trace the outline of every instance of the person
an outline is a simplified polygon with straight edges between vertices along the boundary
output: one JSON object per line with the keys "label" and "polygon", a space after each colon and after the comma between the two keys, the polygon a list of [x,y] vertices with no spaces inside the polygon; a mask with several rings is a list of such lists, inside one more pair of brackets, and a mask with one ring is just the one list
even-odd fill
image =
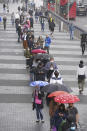
{"label": "person", "polygon": [[86,39],[86,35],[85,34],[81,36],[81,43],[82,55],[84,54],[85,50]]}
{"label": "person", "polygon": [[81,94],[83,92],[84,88],[85,81],[86,75],[86,66],[84,66],[84,64],[83,60],[80,60],[79,67],[77,69],[77,73],[78,83],[79,93]]}
{"label": "person", "polygon": [[62,121],[65,120],[66,120],[67,114],[65,107],[65,105],[64,104],[60,104],[58,108],[55,112],[53,117],[54,121],[54,126],[55,126],[57,131],[59,131],[60,126]]}
{"label": "person", "polygon": [[28,33],[24,32],[23,37],[23,44],[24,50],[28,48],[28,47],[27,38],[26,40],[27,36],[27,34]]}
{"label": "person", "polygon": [[40,91],[40,87],[38,86],[36,86],[32,94],[32,102],[33,110],[36,109],[36,116],[37,118],[36,123],[39,123],[40,121],[41,118],[41,122],[44,123],[44,118],[42,113],[43,105],[43,101],[44,93]]}
{"label": "person", "polygon": [[74,32],[74,27],[72,23],[69,23],[69,30],[70,36],[70,40],[73,40]]}
{"label": "person", "polygon": [[14,26],[15,18],[14,12],[12,12],[11,17],[12,26]]}
{"label": "person", "polygon": [[3,20],[4,30],[6,30],[6,25],[7,19],[6,15],[4,15]]}
{"label": "person", "polygon": [[52,21],[50,23],[50,27],[51,35],[53,35],[55,24],[53,18]]}
{"label": "person", "polygon": [[45,45],[44,49],[48,51],[47,52],[49,55],[49,50],[51,42],[51,39],[47,34],[45,40]]}
{"label": "person", "polygon": [[38,21],[38,11],[36,9],[35,14],[35,20],[37,24]]}
{"label": "person", "polygon": [[40,62],[37,67],[35,73],[35,77],[36,81],[41,80],[41,81],[45,81],[45,69],[43,67],[43,62]]}
{"label": "person", "polygon": [[59,72],[56,70],[55,70],[52,75],[51,80],[50,78],[50,83],[53,83],[56,84],[54,83],[63,84],[62,79]]}
{"label": "person", "polygon": [[34,42],[31,36],[30,36],[28,40],[28,46],[30,50],[30,54],[31,52],[34,47]]}
{"label": "person", "polygon": [[18,42],[20,42],[21,36],[21,25],[19,24],[17,29],[18,35]]}
{"label": "person", "polygon": [[50,81],[51,76],[52,78],[52,73],[55,72],[53,71],[58,69],[58,68],[55,62],[54,63],[54,59],[55,58],[51,57],[49,62],[46,63],[45,68],[47,76],[47,79],[49,83]]}
{"label": "person", "polygon": [[50,122],[50,131],[52,129],[54,125],[54,121],[53,116],[54,118],[54,113],[55,113],[59,106],[59,103],[54,102],[54,98],[50,98],[49,105],[49,110]]}
{"label": "person", "polygon": [[41,16],[40,19],[41,27],[41,31],[44,31],[44,24],[45,20],[44,16]]}
{"label": "person", "polygon": [[49,16],[48,20],[49,28],[50,32],[51,30],[51,26],[50,26],[53,19],[51,16]]}
{"label": "person", "polygon": [[73,103],[69,103],[67,109],[66,107],[67,113],[67,118],[70,119],[68,120],[72,122],[76,125],[76,129],[77,128],[79,120],[79,115],[78,110],[74,105]]}
{"label": "person", "polygon": [[6,6],[4,2],[3,5],[3,11],[5,11]]}
{"label": "person", "polygon": [[30,28],[33,28],[33,17],[31,15],[29,19],[30,21]]}
{"label": "person", "polygon": [[39,36],[39,38],[37,40],[38,44],[39,42],[42,50],[43,48],[44,38],[43,40],[42,36]]}

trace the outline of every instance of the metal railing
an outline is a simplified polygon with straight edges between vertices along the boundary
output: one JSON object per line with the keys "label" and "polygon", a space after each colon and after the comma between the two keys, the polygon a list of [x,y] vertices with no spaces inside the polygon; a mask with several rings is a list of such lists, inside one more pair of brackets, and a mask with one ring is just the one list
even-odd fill
{"label": "metal railing", "polygon": [[[59,27],[61,22],[62,22],[63,27],[62,25],[63,31],[69,32],[69,22],[57,14],[51,11],[47,11],[49,12],[49,15],[50,13],[53,19],[54,19],[57,24],[59,24]],[[75,25],[74,26],[74,35],[76,38],[81,39],[81,35],[82,33],[86,33],[86,31]]]}

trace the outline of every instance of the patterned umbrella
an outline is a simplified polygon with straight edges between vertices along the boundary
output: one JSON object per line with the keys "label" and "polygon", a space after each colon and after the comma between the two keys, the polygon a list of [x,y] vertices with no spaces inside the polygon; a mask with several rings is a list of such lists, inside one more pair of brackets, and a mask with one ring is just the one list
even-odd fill
{"label": "patterned umbrella", "polygon": [[62,94],[54,98],[54,101],[60,103],[74,103],[80,101],[80,100],[77,96],[70,94]]}

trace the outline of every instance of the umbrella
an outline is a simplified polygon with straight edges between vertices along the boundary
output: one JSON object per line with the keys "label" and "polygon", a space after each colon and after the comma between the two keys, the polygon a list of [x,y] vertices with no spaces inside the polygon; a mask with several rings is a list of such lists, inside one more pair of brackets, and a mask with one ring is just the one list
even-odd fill
{"label": "umbrella", "polygon": [[42,59],[49,60],[50,59],[50,55],[45,53],[46,54],[37,54],[35,55],[35,59]]}
{"label": "umbrella", "polygon": [[54,101],[60,103],[74,103],[80,101],[80,100],[77,96],[70,94],[62,94],[54,98]]}
{"label": "umbrella", "polygon": [[1,23],[2,19],[0,16],[0,21]]}
{"label": "umbrella", "polygon": [[40,49],[35,49],[30,52],[35,53],[37,54],[38,53],[48,53],[44,50]]}
{"label": "umbrella", "polygon": [[50,98],[50,97],[54,97],[55,95],[55,97],[60,95],[69,94],[67,92],[63,91],[57,91],[53,92],[47,96]]}
{"label": "umbrella", "polygon": [[45,86],[49,84],[48,82],[42,81],[34,81],[29,84],[29,85],[33,87],[38,86]]}
{"label": "umbrella", "polygon": [[47,85],[42,88],[42,91],[49,93],[51,93],[55,91],[65,91],[69,93],[72,92],[71,88],[67,87],[65,85],[61,84],[57,84],[59,83],[55,84],[51,84]]}

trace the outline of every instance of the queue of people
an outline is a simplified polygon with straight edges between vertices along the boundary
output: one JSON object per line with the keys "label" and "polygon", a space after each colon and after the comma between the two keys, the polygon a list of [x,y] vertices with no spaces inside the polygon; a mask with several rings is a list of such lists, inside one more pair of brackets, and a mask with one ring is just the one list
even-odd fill
{"label": "queue of people", "polygon": [[[22,13],[16,19],[13,12],[11,17],[12,25],[13,27],[15,22],[16,31],[18,34],[18,42],[22,41],[23,42],[24,54],[26,58],[26,67],[30,68],[29,69],[30,77],[30,82],[35,81],[46,81],[50,83],[50,84],[53,83],[63,84],[63,79],[62,79],[56,63],[54,60],[53,56],[50,56],[49,52],[51,41],[51,40],[50,36],[46,35],[45,41],[42,37],[43,36],[38,36],[38,38],[35,38],[34,34],[33,25],[33,17],[28,14],[28,17],[26,16]],[[67,107],[65,104],[61,104],[57,102],[54,101],[54,98],[52,98],[51,97],[50,102],[48,102],[49,109],[50,123],[50,130],[53,131],[68,131],[69,128],[70,130],[71,131],[72,131],[77,128],[79,120],[79,116],[77,108],[75,107],[73,103],[69,103]],[[44,117],[42,111],[42,110],[44,107],[43,100],[44,94],[45,93],[41,91],[39,86],[35,86],[35,88],[32,94],[32,108],[33,110],[36,109],[36,115],[37,119],[36,122],[39,123],[41,119],[42,124],[43,122],[44,124]],[[79,76],[82,75],[84,75],[85,71],[85,69],[82,61],[80,61],[79,70],[78,68],[77,76],[80,78],[78,79],[83,78]],[[78,81],[80,92],[82,92],[84,88],[84,81],[85,80],[81,81],[82,79]],[[45,54],[36,54],[31,51],[37,49],[38,50],[38,49],[46,51]],[[51,24],[49,23],[54,21],[53,20],[51,17],[48,21],[49,25],[49,29],[51,29]],[[55,30],[51,30],[53,34],[53,32]],[[50,94],[47,94],[47,98],[48,96]],[[36,17],[35,19],[37,19]],[[80,69],[81,67],[81,71]]]}

